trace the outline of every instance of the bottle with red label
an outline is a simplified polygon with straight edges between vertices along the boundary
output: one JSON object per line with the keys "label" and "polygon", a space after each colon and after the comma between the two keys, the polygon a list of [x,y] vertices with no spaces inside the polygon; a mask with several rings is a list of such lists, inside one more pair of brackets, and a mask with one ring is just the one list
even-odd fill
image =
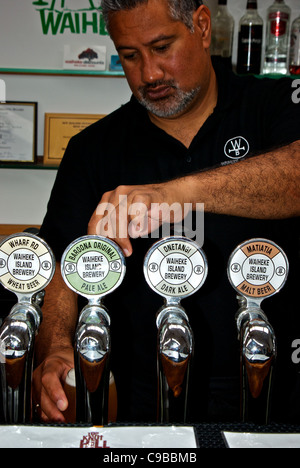
{"label": "bottle with red label", "polygon": [[284,75],[288,73],[288,61],[289,35],[291,11],[290,7],[286,5],[284,0],[275,0],[273,4],[268,8],[267,13],[266,45],[263,73],[267,74],[282,74]]}
{"label": "bottle with red label", "polygon": [[291,32],[290,58],[289,66],[289,70],[292,75],[300,75],[300,15],[299,17],[295,19],[292,25]]}

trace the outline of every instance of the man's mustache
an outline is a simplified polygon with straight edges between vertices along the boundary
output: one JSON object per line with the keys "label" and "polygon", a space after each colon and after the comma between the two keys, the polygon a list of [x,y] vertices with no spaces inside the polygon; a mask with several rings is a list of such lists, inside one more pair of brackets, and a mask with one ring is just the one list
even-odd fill
{"label": "man's mustache", "polygon": [[142,96],[145,97],[146,97],[148,90],[154,89],[161,86],[168,87],[172,88],[177,89],[177,85],[176,85],[175,81],[171,80],[160,80],[153,83],[143,86],[139,87],[139,91]]}

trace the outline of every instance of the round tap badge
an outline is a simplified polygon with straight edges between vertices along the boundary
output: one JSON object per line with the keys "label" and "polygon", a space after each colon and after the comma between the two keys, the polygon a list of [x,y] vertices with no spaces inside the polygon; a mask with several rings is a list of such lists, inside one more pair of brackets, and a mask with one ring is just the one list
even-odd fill
{"label": "round tap badge", "polygon": [[123,253],[116,243],[108,239],[97,236],[85,236],[76,240],[68,246],[63,255],[61,265],[62,276],[68,287],[82,296],[87,298],[104,296],[110,293],[120,285],[124,277],[126,268]]}
{"label": "round tap badge", "polygon": [[44,289],[50,282],[53,276],[55,269],[55,260],[52,252],[48,245],[39,237],[28,233],[21,233],[7,237],[0,245],[0,281],[5,288],[19,295],[30,296]]}
{"label": "round tap badge", "polygon": [[283,286],[287,278],[289,266],[287,257],[281,248],[271,241],[264,239],[252,239],[238,246],[229,259],[228,268],[228,276],[231,283],[238,293],[250,298],[261,299],[271,296],[278,292]]}
{"label": "round tap badge", "polygon": [[195,293],[203,284],[207,275],[207,262],[205,254],[196,243],[189,239],[181,237],[164,238],[153,245],[146,255],[144,262],[144,272],[145,278],[150,287],[157,293],[166,298],[172,297],[181,299],[189,296]]}

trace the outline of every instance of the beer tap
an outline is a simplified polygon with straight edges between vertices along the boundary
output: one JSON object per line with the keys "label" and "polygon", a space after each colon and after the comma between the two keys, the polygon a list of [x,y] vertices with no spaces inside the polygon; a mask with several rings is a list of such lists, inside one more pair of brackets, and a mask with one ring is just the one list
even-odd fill
{"label": "beer tap", "polygon": [[108,294],[114,291],[122,283],[125,273],[125,260],[121,249],[111,240],[96,236],[84,236],[71,243],[64,252],[61,264],[62,275],[68,287],[87,299],[89,303],[81,310],[75,335],[74,354],[76,385],[76,422],[98,425],[108,424],[108,403],[110,368],[109,361],[111,349],[110,326],[110,316],[103,303],[103,298]]}
{"label": "beer tap", "polygon": [[75,336],[75,351],[76,387],[78,397],[76,407],[77,421],[98,424],[107,424],[108,404],[109,374],[109,359],[111,347],[110,332],[110,318],[107,311],[101,303],[90,304],[82,310]]}
{"label": "beer tap", "polygon": [[251,422],[267,424],[270,419],[271,393],[272,391],[274,367],[276,362],[277,346],[275,332],[261,306],[262,301],[278,292],[284,286],[288,273],[289,266],[286,255],[278,245],[266,239],[250,239],[236,248],[229,259],[228,268],[228,276],[231,284],[238,294],[237,298],[239,307],[236,317],[238,336],[240,343],[241,397],[241,415],[243,422]]}
{"label": "beer tap", "polygon": [[11,424],[28,423],[31,419],[31,390],[34,348],[35,338],[42,320],[41,304],[44,296],[44,289],[50,282],[53,276],[55,268],[55,260],[52,252],[46,243],[40,238],[32,234],[22,233],[10,236],[3,241],[0,246],[0,281],[5,288],[15,293],[18,299],[18,303],[14,305],[0,328],[0,366],[2,417],[5,423]]}
{"label": "beer tap", "polygon": [[166,303],[157,313],[156,325],[158,330],[157,337],[158,406],[158,421],[163,423],[176,422],[186,422],[188,417],[188,402],[189,386],[194,347],[194,339],[188,316],[181,304],[181,300],[195,293],[203,284],[207,275],[207,261],[204,253],[196,243],[187,238],[174,236],[162,239],[151,247],[145,257],[144,264],[144,273],[146,281],[155,292],[164,297]]}
{"label": "beer tap", "polygon": [[178,304],[166,304],[159,313],[157,317],[158,341],[158,370],[159,392],[160,397],[159,406],[159,413],[161,418],[161,422],[180,421],[185,422],[187,417],[187,410],[189,383],[194,346],[194,342],[193,333],[189,323],[189,320],[183,308]]}

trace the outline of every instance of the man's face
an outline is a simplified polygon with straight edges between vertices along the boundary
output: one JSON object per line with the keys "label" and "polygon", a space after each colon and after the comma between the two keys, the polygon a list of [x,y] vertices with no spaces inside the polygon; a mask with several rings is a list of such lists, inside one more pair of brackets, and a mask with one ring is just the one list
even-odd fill
{"label": "man's face", "polygon": [[175,117],[184,113],[203,98],[209,79],[208,74],[209,66],[208,39],[203,40],[203,26],[210,27],[209,14],[206,8],[202,6],[204,20],[200,28],[198,15],[196,11],[193,16],[194,26],[194,32],[188,29],[186,25],[180,21],[174,21],[170,15],[167,0],[150,0],[146,3],[131,10],[113,13],[110,18],[110,32],[121,60],[130,88],[135,96],[150,112],[159,117],[168,118]]}

